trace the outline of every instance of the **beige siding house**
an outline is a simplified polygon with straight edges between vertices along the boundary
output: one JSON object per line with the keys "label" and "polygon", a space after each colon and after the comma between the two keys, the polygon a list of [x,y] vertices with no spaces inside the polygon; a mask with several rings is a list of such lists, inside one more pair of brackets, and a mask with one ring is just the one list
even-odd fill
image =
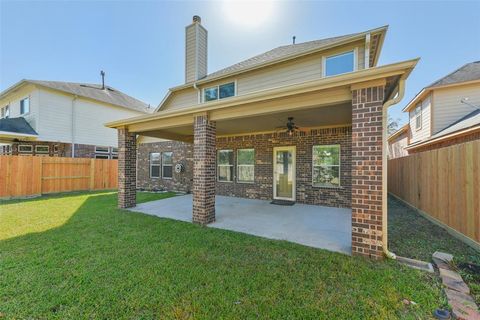
{"label": "beige siding house", "polygon": [[409,143],[409,138],[408,134],[409,124],[407,124],[392,134],[388,138],[388,159],[392,159],[407,156],[408,154],[406,148]]}
{"label": "beige siding house", "polygon": [[480,62],[473,62],[465,65],[427,87],[417,94],[415,98],[406,105],[404,111],[409,113],[409,142],[407,148],[408,152],[418,152],[473,140],[480,138],[480,118],[478,114],[480,110]]}
{"label": "beige siding house", "polygon": [[346,231],[349,239],[347,252],[378,259],[387,254],[386,183],[385,169],[387,156],[386,116],[388,107],[400,101],[403,96],[405,81],[419,59],[380,66],[376,65],[386,35],[387,26],[356,33],[318,40],[281,46],[213,73],[207,73],[207,33],[197,15],[186,30],[185,68],[186,82],[170,89],[154,113],[107,123],[107,127],[117,129],[119,134],[119,208],[136,206],[136,187],[143,189],[179,190],[192,193],[192,222],[208,225],[216,220],[216,195],[265,200],[274,205],[292,205],[296,203],[330,207],[346,208],[351,211],[351,224]]}
{"label": "beige siding house", "polygon": [[103,124],[109,121],[146,114],[149,110],[147,105],[112,88],[97,85],[47,81],[23,80],[0,94],[0,143],[4,143],[1,152],[15,155],[22,154],[81,157],[117,158],[117,139],[116,130],[106,128]]}

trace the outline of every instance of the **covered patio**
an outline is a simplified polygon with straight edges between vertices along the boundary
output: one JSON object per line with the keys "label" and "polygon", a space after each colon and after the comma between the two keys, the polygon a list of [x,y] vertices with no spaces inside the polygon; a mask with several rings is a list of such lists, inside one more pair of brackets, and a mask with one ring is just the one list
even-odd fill
{"label": "covered patio", "polygon": [[[192,145],[192,205],[181,213],[186,214],[188,209],[192,209],[188,221],[204,225],[221,226],[223,217],[236,212],[235,220],[247,219],[244,212],[224,210],[227,206],[219,195],[230,195],[264,200],[281,199],[274,188],[282,183],[282,174],[278,175],[274,161],[278,155],[275,150],[286,147],[291,148],[283,154],[283,159],[296,158],[283,176],[288,182],[288,200],[304,204],[315,204],[315,210],[320,213],[323,209],[319,205],[348,208],[351,212],[350,219],[350,245],[344,245],[343,239],[336,251],[349,251],[355,255],[361,255],[375,259],[381,259],[387,251],[386,200],[386,111],[389,106],[398,102],[403,94],[405,80],[417,61],[413,60],[396,64],[371,68],[341,75],[256,92],[182,108],[162,110],[154,114],[108,123],[109,127],[118,129],[119,143],[119,208],[136,207],[136,152],[137,136],[153,137],[185,142]],[[217,179],[217,152],[218,148],[237,149],[242,142],[244,147],[255,148],[255,181],[248,185],[231,182],[229,187]],[[312,184],[312,146],[317,144],[330,145],[340,145],[340,184],[334,187],[318,188]],[[275,130],[291,117],[306,131],[278,135]],[[262,210],[249,211],[250,218],[262,220],[262,214],[268,214],[270,207],[259,206]],[[156,212],[166,216],[165,202],[158,202]],[[283,224],[276,215],[270,214],[268,220],[270,224]],[[320,239],[333,230],[317,230],[316,237]],[[290,162],[283,162],[283,168],[290,166]],[[334,231],[343,232],[344,226]],[[302,210],[296,210],[298,216]]]}
{"label": "covered patio", "polygon": [[[313,205],[297,204],[292,206],[272,205],[270,201],[220,196],[216,196],[215,206],[216,210],[216,220],[209,227],[235,231],[271,239],[284,240],[304,245],[347,254],[351,254],[351,209],[337,208]],[[140,204],[129,210],[160,217],[188,222],[192,222],[192,195],[184,195]]]}

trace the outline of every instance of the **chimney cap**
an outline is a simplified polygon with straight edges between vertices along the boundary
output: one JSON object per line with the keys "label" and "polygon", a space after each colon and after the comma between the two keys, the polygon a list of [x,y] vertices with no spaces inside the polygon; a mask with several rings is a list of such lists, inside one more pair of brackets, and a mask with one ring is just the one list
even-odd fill
{"label": "chimney cap", "polygon": [[201,17],[197,15],[194,15],[192,19],[193,21],[193,23],[201,23]]}

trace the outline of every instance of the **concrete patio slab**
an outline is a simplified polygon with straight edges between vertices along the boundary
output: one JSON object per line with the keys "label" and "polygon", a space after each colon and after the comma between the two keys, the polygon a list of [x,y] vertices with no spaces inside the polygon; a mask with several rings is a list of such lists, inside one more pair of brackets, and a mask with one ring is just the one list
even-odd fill
{"label": "concrete patio slab", "polygon": [[[347,254],[351,254],[351,209],[346,209],[300,204],[292,206],[271,205],[269,201],[220,196],[216,196],[216,221],[207,226],[240,232],[272,239],[284,240],[308,246],[330,250]],[[129,210],[146,214],[188,222],[192,222],[192,195],[184,195],[140,204]]]}

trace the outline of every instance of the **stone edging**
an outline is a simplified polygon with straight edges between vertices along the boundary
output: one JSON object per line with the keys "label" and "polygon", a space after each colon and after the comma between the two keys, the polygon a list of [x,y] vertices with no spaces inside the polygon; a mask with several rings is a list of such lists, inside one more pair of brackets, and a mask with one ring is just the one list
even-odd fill
{"label": "stone edging", "polygon": [[470,290],[461,277],[456,271],[452,270],[451,265],[453,257],[451,254],[436,251],[433,255],[433,260],[439,270],[440,277],[444,286],[444,291],[447,297],[449,305],[452,307],[452,313],[455,319],[474,320],[480,320],[480,315],[478,307],[473,299],[470,295]]}

